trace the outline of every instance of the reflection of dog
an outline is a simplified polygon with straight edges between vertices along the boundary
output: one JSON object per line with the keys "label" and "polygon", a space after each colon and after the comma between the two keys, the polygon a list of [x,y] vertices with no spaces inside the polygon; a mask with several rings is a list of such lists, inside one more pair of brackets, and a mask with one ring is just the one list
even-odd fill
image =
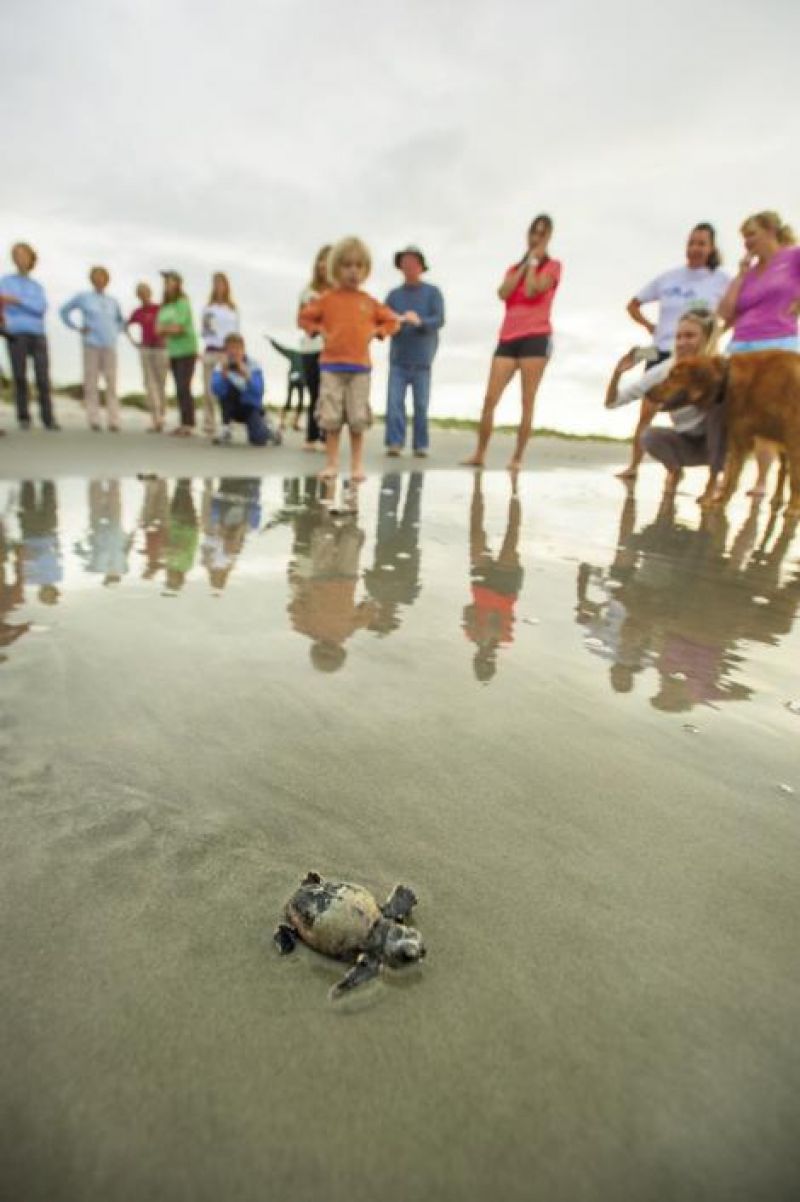
{"label": "reflection of dog", "polygon": [[[666,410],[690,403],[705,409],[724,402],[727,413],[727,453],[724,477],[720,493],[714,500],[724,505],[735,492],[743,464],[758,438],[777,444],[784,452],[777,488],[772,503],[776,509],[782,504],[785,474],[788,467],[790,485],[789,514],[800,514],[800,355],[784,351],[764,351],[733,356],[730,360],[720,357],[695,357],[676,364],[665,381],[651,390],[647,397]],[[711,491],[707,490],[705,500],[712,501]]]}

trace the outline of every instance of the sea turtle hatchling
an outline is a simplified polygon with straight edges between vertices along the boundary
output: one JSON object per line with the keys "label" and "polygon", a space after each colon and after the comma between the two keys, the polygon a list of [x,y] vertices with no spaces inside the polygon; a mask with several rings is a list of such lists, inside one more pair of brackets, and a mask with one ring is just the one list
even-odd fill
{"label": "sea turtle hatchling", "polygon": [[368,890],[356,884],[324,880],[317,872],[309,872],[284,906],[284,920],[275,930],[274,941],[282,955],[294,950],[298,938],[314,950],[336,959],[356,961],[353,966],[330,991],[334,998],[379,974],[382,966],[399,967],[419,961],[426,955],[426,949],[419,931],[405,923],[418,899],[408,886],[397,885],[384,905],[380,906]]}

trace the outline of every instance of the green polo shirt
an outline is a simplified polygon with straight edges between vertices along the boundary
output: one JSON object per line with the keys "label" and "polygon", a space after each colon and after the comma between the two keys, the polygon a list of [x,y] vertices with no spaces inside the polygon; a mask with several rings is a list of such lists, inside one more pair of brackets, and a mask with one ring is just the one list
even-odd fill
{"label": "green polo shirt", "polygon": [[162,304],[159,310],[157,321],[157,327],[174,324],[182,326],[182,333],[178,335],[164,335],[168,354],[170,358],[176,358],[196,354],[198,350],[198,341],[194,326],[190,303],[187,297],[181,297],[174,301]]}

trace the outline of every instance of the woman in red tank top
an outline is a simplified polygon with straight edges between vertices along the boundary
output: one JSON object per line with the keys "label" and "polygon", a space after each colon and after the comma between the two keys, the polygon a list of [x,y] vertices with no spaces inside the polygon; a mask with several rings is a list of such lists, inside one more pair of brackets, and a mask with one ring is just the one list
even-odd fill
{"label": "woman in red tank top", "polygon": [[521,378],[522,412],[515,449],[508,467],[512,471],[520,468],[531,430],[535,397],[551,352],[551,309],[561,276],[561,263],[549,257],[548,246],[553,230],[552,218],[542,213],[532,222],[528,232],[528,249],[522,259],[508,269],[498,290],[498,296],[505,303],[506,311],[492,361],[481,417],[476,451],[464,464],[482,468],[492,432],[494,411],[506,387],[519,368]]}

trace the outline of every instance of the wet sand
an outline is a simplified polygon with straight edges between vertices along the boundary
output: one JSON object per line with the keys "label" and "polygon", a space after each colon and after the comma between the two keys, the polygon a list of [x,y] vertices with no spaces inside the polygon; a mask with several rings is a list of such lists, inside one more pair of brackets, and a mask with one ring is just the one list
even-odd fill
{"label": "wet sand", "polygon": [[[302,451],[303,434],[290,431],[282,448],[251,448],[246,445],[242,426],[235,429],[236,445],[224,448],[214,447],[205,436],[197,435],[190,440],[145,434],[149,421],[142,411],[132,408],[123,410],[123,434],[117,435],[89,432],[81,404],[60,398],[57,418],[64,429],[53,435],[36,426],[23,435],[15,427],[11,405],[0,405],[0,423],[9,433],[0,440],[0,479],[19,479],[29,475],[39,478],[57,478],[65,475],[88,476],[101,472],[117,477],[131,476],[144,469],[179,477],[190,465],[190,474],[201,476],[223,473],[227,475],[305,475],[322,467],[323,454]],[[413,459],[408,452],[401,459],[386,459],[383,446],[384,426],[377,423],[366,437],[365,464],[368,472],[394,467],[419,470],[453,469],[475,450],[475,432],[432,428],[431,453],[427,460]],[[627,460],[627,447],[624,443],[545,436],[531,440],[528,466],[541,470],[556,466],[621,465]],[[504,468],[511,458],[514,441],[510,435],[499,433],[489,448],[487,467]],[[347,466],[345,437],[343,467]]]}
{"label": "wet sand", "polygon": [[[90,489],[80,445],[49,496],[8,483],[0,491],[8,547],[22,545],[22,601],[5,608],[5,625],[32,625],[5,639],[0,663],[4,816],[0,889],[4,952],[0,1196],[32,1202],[259,1202],[263,1199],[439,1200],[784,1202],[798,1192],[800,773],[797,665],[800,542],[783,522],[737,501],[728,522],[700,526],[690,489],[659,514],[657,469],[645,469],[635,502],[605,470],[582,464],[523,474],[516,503],[505,472],[374,473],[362,490],[357,519],[320,511],[310,480],[220,481],[205,464],[159,491],[128,477]],[[309,867],[387,892],[400,879],[414,886],[430,955],[420,971],[389,975],[334,1007],[325,994],[341,970],[304,949],[280,960],[269,941],[283,899]],[[317,671],[309,650],[333,613],[345,659],[337,672]],[[61,552],[57,605],[37,601],[53,542]],[[223,453],[226,477],[235,477],[245,452]],[[7,553],[5,597],[15,582]]]}

